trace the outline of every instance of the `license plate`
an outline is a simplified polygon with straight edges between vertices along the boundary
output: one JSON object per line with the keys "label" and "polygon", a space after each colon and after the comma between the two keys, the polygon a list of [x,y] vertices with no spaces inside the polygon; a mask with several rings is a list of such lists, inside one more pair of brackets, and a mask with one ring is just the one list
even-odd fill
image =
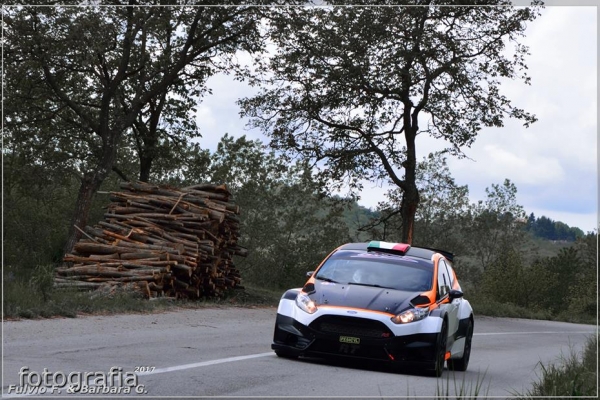
{"label": "license plate", "polygon": [[356,344],[360,344],[360,338],[345,336],[340,336],[339,339],[340,342],[343,343]]}

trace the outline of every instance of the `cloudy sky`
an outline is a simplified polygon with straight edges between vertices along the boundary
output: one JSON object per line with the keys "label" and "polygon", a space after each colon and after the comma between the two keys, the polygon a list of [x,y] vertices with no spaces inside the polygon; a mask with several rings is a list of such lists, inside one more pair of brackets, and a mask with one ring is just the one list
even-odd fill
{"label": "cloudy sky", "polygon": [[[472,147],[464,150],[469,159],[449,159],[448,163],[453,176],[459,185],[468,185],[472,202],[485,198],[485,188],[494,183],[501,184],[506,177],[516,184],[518,191],[517,201],[530,213],[551,218],[580,228],[586,232],[598,228],[598,189],[597,62],[598,36],[596,7],[582,6],[547,6],[540,17],[529,25],[523,42],[530,47],[531,55],[528,59],[529,74],[532,79],[531,86],[519,82],[507,82],[502,89],[515,105],[535,114],[539,120],[528,129],[516,121],[506,120],[505,127],[483,130]],[[203,134],[202,147],[214,150],[221,136],[226,133],[235,136],[243,135],[267,141],[260,131],[245,129],[246,121],[239,118],[239,109],[235,103],[238,98],[254,94],[250,88],[225,76],[215,76],[208,82],[214,93],[199,106],[198,121]],[[359,204],[373,208],[383,197],[387,189],[367,182]],[[417,141],[417,150],[422,157],[430,152],[442,149],[443,144],[422,135]]]}

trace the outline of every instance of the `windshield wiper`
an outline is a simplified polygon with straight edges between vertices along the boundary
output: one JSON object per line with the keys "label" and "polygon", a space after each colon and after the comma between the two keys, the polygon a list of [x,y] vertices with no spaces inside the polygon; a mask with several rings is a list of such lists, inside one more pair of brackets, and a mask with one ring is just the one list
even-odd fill
{"label": "windshield wiper", "polygon": [[383,288],[388,289],[392,289],[394,288],[383,286],[376,284],[361,283],[355,282],[349,282],[346,284],[351,285],[356,285],[372,287]]}
{"label": "windshield wiper", "polygon": [[326,282],[335,283],[340,283],[336,281],[329,278],[317,276],[316,279],[318,279]]}

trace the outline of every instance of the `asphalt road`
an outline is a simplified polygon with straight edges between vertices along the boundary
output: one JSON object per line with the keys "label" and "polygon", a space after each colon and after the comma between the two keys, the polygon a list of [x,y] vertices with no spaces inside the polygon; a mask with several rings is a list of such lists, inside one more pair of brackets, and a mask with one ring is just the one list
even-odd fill
{"label": "asphalt road", "polygon": [[[9,321],[3,323],[2,397],[20,397],[11,386],[30,381],[34,386],[41,378],[49,382],[45,395],[83,397],[82,393],[68,394],[63,381],[77,382],[84,372],[98,373],[91,378],[106,377],[113,367],[112,388],[119,385],[113,380],[122,377],[136,395],[136,388],[147,396],[162,398],[181,396],[297,397],[301,396],[378,397],[395,396],[402,397],[435,396],[437,392],[455,394],[455,382],[472,394],[479,381],[480,395],[509,397],[518,392],[524,393],[540,373],[539,363],[557,362],[561,355],[581,349],[586,337],[596,333],[596,326],[532,320],[476,317],[471,360],[468,372],[445,371],[440,379],[424,376],[412,371],[394,371],[379,365],[355,364],[351,365],[315,360],[287,360],[276,357],[270,350],[276,308],[221,308],[190,310],[144,315],[94,316],[69,319]],[[137,371],[137,383],[129,373]],[[46,379],[41,375],[46,369]],[[56,385],[51,389],[54,377]],[[30,385],[26,390],[33,393]]]}

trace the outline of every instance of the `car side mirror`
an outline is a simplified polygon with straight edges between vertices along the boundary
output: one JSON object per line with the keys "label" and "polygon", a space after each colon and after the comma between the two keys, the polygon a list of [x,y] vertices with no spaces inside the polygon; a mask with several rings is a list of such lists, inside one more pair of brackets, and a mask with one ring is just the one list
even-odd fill
{"label": "car side mirror", "polygon": [[306,276],[308,277],[312,277],[312,275],[313,275],[315,271],[308,271],[307,273],[306,271]]}
{"label": "car side mirror", "polygon": [[449,298],[451,301],[457,298],[461,298],[465,295],[464,294],[462,291],[453,289],[448,292]]}

